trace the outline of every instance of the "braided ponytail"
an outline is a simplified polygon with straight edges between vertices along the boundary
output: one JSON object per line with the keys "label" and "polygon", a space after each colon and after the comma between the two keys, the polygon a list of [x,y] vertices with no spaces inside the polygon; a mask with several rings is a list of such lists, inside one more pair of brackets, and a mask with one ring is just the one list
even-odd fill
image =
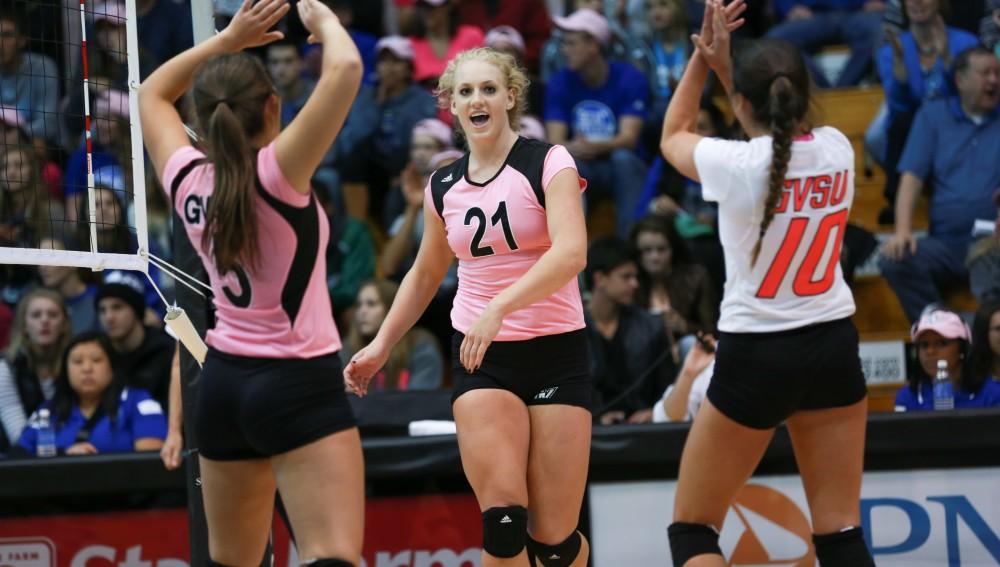
{"label": "braided ponytail", "polygon": [[810,78],[803,58],[798,49],[789,43],[781,40],[765,39],[745,43],[734,51],[733,88],[749,102],[755,123],[770,130],[772,138],[772,161],[769,172],[768,185],[758,237],[751,254],[751,266],[756,265],[765,235],[775,216],[775,210],[781,198],[791,157],[792,144],[799,124],[805,120],[809,108]]}
{"label": "braided ponytail", "polygon": [[779,73],[771,84],[768,111],[772,136],[773,157],[769,174],[768,190],[765,200],[765,206],[758,239],[752,251],[751,266],[755,265],[761,249],[763,239],[773,219],[784,185],[790,159],[792,142],[799,109],[805,106],[804,101],[799,100],[788,77]]}

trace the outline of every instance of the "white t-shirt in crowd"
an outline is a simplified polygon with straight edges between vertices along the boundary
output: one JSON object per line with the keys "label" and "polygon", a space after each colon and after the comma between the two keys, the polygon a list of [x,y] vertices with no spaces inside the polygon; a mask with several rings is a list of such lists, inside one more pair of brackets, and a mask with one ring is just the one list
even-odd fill
{"label": "white t-shirt in crowd", "polygon": [[841,246],[854,195],[854,152],[849,140],[834,127],[820,127],[794,141],[783,193],[773,220],[764,237],[757,263],[751,268],[752,251],[758,239],[772,158],[772,137],[764,136],[744,142],[705,138],[698,143],[694,156],[705,200],[719,202],[719,235],[724,248],[727,277],[718,328],[725,332],[775,332],[848,317],[855,312],[855,304],[839,264]]}
{"label": "white t-shirt in crowd", "polygon": [[[696,376],[693,382],[688,396],[687,405],[687,413],[681,421],[691,421],[697,413],[701,405],[707,397],[707,392],[714,370],[714,359],[705,369]],[[668,397],[675,388],[675,384],[671,384],[664,393],[660,401],[655,404],[653,410],[653,423],[659,423],[672,421],[666,413],[663,401]]]}

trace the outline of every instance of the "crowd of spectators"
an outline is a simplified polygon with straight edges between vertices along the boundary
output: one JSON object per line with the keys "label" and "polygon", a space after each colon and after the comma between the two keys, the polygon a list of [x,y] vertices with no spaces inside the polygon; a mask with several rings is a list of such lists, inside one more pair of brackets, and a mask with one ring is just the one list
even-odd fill
{"label": "crowd of spectators", "polygon": [[[326,0],[351,33],[365,64],[365,79],[342,130],[312,182],[332,224],[327,280],[347,359],[374,337],[417,250],[423,230],[424,188],[432,172],[462,156],[463,141],[453,128],[451,113],[438,105],[433,87],[449,60],[464,49],[485,45],[512,53],[530,74],[529,113],[521,122],[521,135],[567,146],[589,186],[584,198],[592,217],[605,214],[608,234],[595,233],[582,279],[595,392],[594,421],[607,424],[691,419],[711,378],[711,350],[726,276],[713,203],[703,201],[699,185],[674,171],[657,152],[662,117],[693,50],[689,34],[699,27],[704,0]],[[917,358],[897,404],[906,409],[923,409],[937,359],[947,360],[962,405],[1000,405],[1000,215],[1000,0],[773,0],[749,3],[743,37],[774,37],[790,41],[807,54],[813,79],[820,87],[881,86],[886,103],[866,134],[867,153],[886,170],[886,241],[878,265],[912,323]],[[99,252],[136,253],[132,136],[124,1],[87,2],[88,66],[82,65],[78,4],[1,0],[0,22],[0,247],[90,251],[92,213]],[[164,439],[175,341],[162,330],[162,302],[142,274],[47,266],[0,265],[0,454],[34,451],[38,408],[48,407],[56,423],[59,449],[71,454],[153,448]],[[454,266],[418,326],[403,339],[371,386],[375,390],[435,390],[449,386],[450,305],[458,284]],[[283,125],[295,118],[316,85],[319,53],[293,15],[281,24],[286,38],[256,51],[281,97]],[[190,0],[136,0],[140,79],[193,42]],[[150,252],[170,260],[171,206],[149,171],[145,173]],[[720,90],[706,90],[697,130],[704,135],[738,139],[745,136],[718,106]],[[939,305],[953,287],[970,287],[981,306],[971,329]],[[930,227],[924,234],[913,226],[914,202],[929,193]],[[843,65],[833,70],[821,61],[831,45],[846,45]],[[234,0],[215,2],[219,26],[239,6]],[[169,294],[172,282],[154,271],[150,275]],[[85,107],[92,113],[91,133],[85,137]]]}

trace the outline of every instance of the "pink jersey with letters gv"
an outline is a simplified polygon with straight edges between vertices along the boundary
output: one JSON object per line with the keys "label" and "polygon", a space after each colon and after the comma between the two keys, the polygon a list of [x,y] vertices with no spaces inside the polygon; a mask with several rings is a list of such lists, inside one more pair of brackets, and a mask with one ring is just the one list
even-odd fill
{"label": "pink jersey with letters gv", "polygon": [[[565,148],[519,137],[504,164],[493,178],[482,184],[472,182],[467,176],[469,154],[433,174],[425,191],[425,205],[433,208],[444,221],[449,244],[458,259],[459,288],[451,312],[453,328],[465,334],[494,297],[521,278],[551,246],[544,203],[546,190],[555,175],[564,169],[576,169],[575,162]],[[495,341],[523,340],[578,330],[585,327],[581,298],[577,281],[574,277],[552,295],[506,316]],[[587,184],[580,179],[581,191]]]}
{"label": "pink jersey with letters gv", "polygon": [[216,326],[207,333],[206,343],[222,352],[240,356],[267,358],[311,358],[340,350],[341,343],[333,318],[326,282],[326,251],[329,238],[329,222],[313,194],[302,195],[292,187],[279,168],[272,143],[257,154],[256,218],[260,250],[257,269],[241,268],[219,275],[213,257],[201,245],[207,208],[214,188],[214,167],[198,149],[189,146],[178,149],[169,159],[164,170],[163,184],[194,248],[198,253],[209,277],[216,308]]}

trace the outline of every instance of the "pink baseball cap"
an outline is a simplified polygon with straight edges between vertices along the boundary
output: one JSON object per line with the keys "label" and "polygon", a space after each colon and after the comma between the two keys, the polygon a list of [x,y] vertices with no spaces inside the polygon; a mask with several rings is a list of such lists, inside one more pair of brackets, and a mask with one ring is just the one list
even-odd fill
{"label": "pink baseball cap", "polygon": [[126,19],[126,8],[123,2],[111,0],[97,3],[94,7],[93,14],[94,23],[105,21],[114,25],[125,25]]}
{"label": "pink baseball cap", "polygon": [[536,118],[532,116],[522,116],[520,120],[520,135],[530,139],[545,141],[545,131],[541,122]]}
{"label": "pink baseball cap", "polygon": [[513,46],[516,50],[522,54],[525,52],[525,43],[523,37],[515,28],[506,25],[502,25],[493,28],[487,33],[484,40],[484,44],[489,47],[497,47],[498,44],[507,43]]}
{"label": "pink baseball cap", "polygon": [[433,118],[423,119],[416,123],[412,131],[412,136],[421,135],[430,136],[436,140],[445,148],[449,148],[453,147],[452,136],[452,131],[450,127],[439,119]]}
{"label": "pink baseball cap", "polygon": [[957,313],[943,309],[929,309],[922,314],[919,320],[911,329],[911,340],[916,341],[920,335],[926,331],[934,331],[943,337],[949,339],[960,339],[971,342],[971,332],[968,326]]}
{"label": "pink baseball cap", "polygon": [[414,59],[414,52],[412,44],[409,38],[398,36],[388,36],[382,38],[377,42],[375,47],[376,55],[380,54],[383,50],[388,50],[398,58],[411,61]]}
{"label": "pink baseball cap", "polygon": [[593,10],[585,8],[577,10],[567,17],[555,17],[553,19],[557,27],[565,31],[570,31],[583,32],[589,34],[602,45],[607,44],[611,37],[610,27],[605,17]]}
{"label": "pink baseball cap", "polygon": [[96,101],[95,110],[99,110],[108,115],[116,115],[126,119],[130,118],[129,96],[126,92],[115,89],[107,89],[100,94]]}

